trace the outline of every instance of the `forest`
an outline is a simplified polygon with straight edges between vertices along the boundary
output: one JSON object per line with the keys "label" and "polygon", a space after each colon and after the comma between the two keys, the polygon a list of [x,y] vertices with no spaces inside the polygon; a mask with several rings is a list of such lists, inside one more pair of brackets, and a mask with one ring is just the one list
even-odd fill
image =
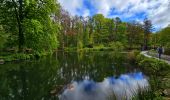
{"label": "forest", "polygon": [[119,47],[125,50],[133,50],[131,49],[145,50],[157,47],[161,45],[166,48],[166,53],[169,54],[168,50],[170,45],[170,27],[163,28],[160,31],[154,32],[154,27],[151,21],[147,18],[144,19],[143,22],[138,22],[134,20],[129,22],[123,22],[119,17],[113,18],[107,18],[103,16],[105,15],[100,14],[96,14],[92,16],[83,17],[81,16],[73,16],[63,9],[61,5],[53,0],[45,0],[41,1],[37,0],[29,1],[31,0],[19,0],[18,2],[14,0],[1,0],[0,3],[0,47],[1,55],[10,55],[11,53],[24,54],[31,54],[40,56],[46,54],[51,53],[57,50],[68,51],[91,50],[113,50],[118,47]]}

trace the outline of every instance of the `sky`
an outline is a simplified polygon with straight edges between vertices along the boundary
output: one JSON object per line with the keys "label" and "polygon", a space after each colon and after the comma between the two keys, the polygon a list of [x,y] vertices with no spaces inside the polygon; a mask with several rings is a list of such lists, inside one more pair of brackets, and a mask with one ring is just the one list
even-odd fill
{"label": "sky", "polygon": [[151,20],[155,30],[160,30],[158,29],[164,28],[170,24],[170,0],[58,0],[58,1],[64,9],[68,11],[72,16],[77,15],[85,17],[88,16],[92,16],[95,14],[103,14],[105,17],[110,18],[120,17],[122,21],[129,22],[135,20],[142,23],[143,21],[146,17],[150,20]]}

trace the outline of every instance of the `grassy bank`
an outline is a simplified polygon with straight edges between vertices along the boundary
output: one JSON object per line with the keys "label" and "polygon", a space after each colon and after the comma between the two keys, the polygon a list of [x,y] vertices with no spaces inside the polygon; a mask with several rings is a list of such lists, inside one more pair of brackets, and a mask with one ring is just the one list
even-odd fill
{"label": "grassy bank", "polygon": [[69,52],[78,51],[112,51],[114,50],[110,47],[97,47],[89,48],[85,47],[87,48],[80,48],[82,49],[74,48],[66,48],[63,50]]}
{"label": "grassy bank", "polygon": [[51,52],[44,52],[30,53],[17,53],[5,52],[1,52],[0,57],[1,62],[2,64],[6,62],[15,61],[28,60],[41,58],[43,56],[49,55],[53,53]]}
{"label": "grassy bank", "polygon": [[[0,61],[3,62],[17,61],[22,60],[27,60],[40,58],[40,57],[48,55],[54,53],[52,52],[45,52],[29,53],[25,53],[9,52],[1,52],[0,55]],[[75,47],[64,48],[64,51],[66,52],[70,52],[85,51],[91,51],[89,52],[96,51],[123,51],[123,47],[119,46],[115,46],[115,48],[111,47],[97,46],[92,47],[94,48],[87,48],[87,47],[79,49]],[[63,51],[62,49],[61,51]]]}
{"label": "grassy bank", "polygon": [[71,47],[63,49],[66,51],[121,51],[125,50],[125,46],[120,42],[113,42],[108,45],[104,45],[102,44],[96,45],[89,47],[83,47],[79,48],[75,47],[69,48]]}
{"label": "grassy bank", "polygon": [[150,92],[146,94],[144,94],[144,97],[148,97],[145,99],[148,100],[150,98],[154,99],[155,100],[162,100],[166,99],[165,100],[170,97],[169,93],[170,85],[170,65],[163,61],[156,59],[152,58],[148,58],[143,55],[139,54],[135,54],[134,53],[130,54],[134,56],[131,57],[136,59],[135,62],[143,71],[148,77],[149,75],[150,88],[151,86]]}

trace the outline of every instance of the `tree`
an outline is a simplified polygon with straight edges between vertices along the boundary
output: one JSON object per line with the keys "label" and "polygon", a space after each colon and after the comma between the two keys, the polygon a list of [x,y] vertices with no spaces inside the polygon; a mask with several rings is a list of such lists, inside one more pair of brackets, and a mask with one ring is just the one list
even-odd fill
{"label": "tree", "polygon": [[0,18],[2,18],[2,20],[0,20],[0,25],[2,25],[2,26],[7,33],[11,33],[9,37],[11,37],[17,40],[18,51],[21,52],[22,52],[24,48],[30,48],[34,50],[35,52],[38,51],[49,51],[57,47],[57,30],[58,24],[54,22],[53,14],[54,15],[56,15],[58,11],[58,4],[53,0],[1,0],[0,8],[1,13]]}
{"label": "tree", "polygon": [[145,18],[143,23],[144,23],[143,27],[144,31],[144,45],[146,51],[148,48],[149,37],[151,33],[153,28],[152,25],[151,21],[146,18]]}
{"label": "tree", "polygon": [[6,43],[7,36],[8,38],[7,34],[5,34],[3,29],[0,25],[0,51],[4,48],[4,44]]}
{"label": "tree", "polygon": [[108,22],[109,32],[110,36],[108,37],[110,37],[109,42],[114,41],[115,38],[114,29],[115,28],[114,19],[110,19],[109,24]]}
{"label": "tree", "polygon": [[114,36],[116,37],[114,37],[116,41],[117,39],[118,28],[121,22],[121,19],[118,17],[116,17],[114,21],[115,26],[114,31],[115,35]]}
{"label": "tree", "polygon": [[[4,18],[8,15],[12,15],[10,16],[15,18],[9,18],[13,21],[17,21],[15,22],[17,26],[18,36],[18,48],[21,53],[24,43],[24,38],[23,25],[23,21],[25,17],[23,10],[24,9],[25,9],[24,5],[25,5],[23,0],[17,0],[19,1],[11,0],[13,1],[9,0],[2,0],[2,3],[0,8],[3,9],[2,12],[2,14],[6,14],[7,15],[2,17],[5,19],[7,18]],[[3,11],[3,10],[7,10],[8,11]],[[11,21],[9,20],[4,20],[7,21]],[[14,14],[15,12],[15,16]]]}
{"label": "tree", "polygon": [[134,21],[133,21],[129,23],[127,23],[127,32],[128,44],[130,49],[134,48],[136,45],[137,47],[141,46],[142,42],[143,44],[143,37],[142,39],[143,35],[143,32],[142,25]]}
{"label": "tree", "polygon": [[159,40],[161,45],[163,45],[167,47],[169,47],[170,45],[170,27],[167,27],[163,29],[159,32],[159,37],[160,39]]}
{"label": "tree", "polygon": [[157,32],[151,35],[151,44],[152,44],[155,49],[156,47],[156,46],[160,45],[160,36],[159,32]]}
{"label": "tree", "polygon": [[95,32],[93,33],[95,33],[94,36],[95,40],[94,38],[95,42],[95,43],[99,44],[102,43],[102,35],[103,27],[105,19],[103,15],[101,14],[97,14],[93,16],[94,26],[94,28]]}

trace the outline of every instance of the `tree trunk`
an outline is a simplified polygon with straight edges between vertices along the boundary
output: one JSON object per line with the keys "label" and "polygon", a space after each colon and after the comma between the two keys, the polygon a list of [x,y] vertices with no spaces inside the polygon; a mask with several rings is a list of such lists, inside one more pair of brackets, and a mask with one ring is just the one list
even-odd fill
{"label": "tree trunk", "polygon": [[19,15],[18,28],[19,33],[18,36],[18,46],[19,52],[22,52],[23,51],[24,39],[23,28],[23,24],[22,26],[23,22],[23,0],[19,0]]}
{"label": "tree trunk", "polygon": [[148,44],[147,35],[145,33],[144,38],[144,50],[147,50],[148,49],[148,45],[146,44]]}

